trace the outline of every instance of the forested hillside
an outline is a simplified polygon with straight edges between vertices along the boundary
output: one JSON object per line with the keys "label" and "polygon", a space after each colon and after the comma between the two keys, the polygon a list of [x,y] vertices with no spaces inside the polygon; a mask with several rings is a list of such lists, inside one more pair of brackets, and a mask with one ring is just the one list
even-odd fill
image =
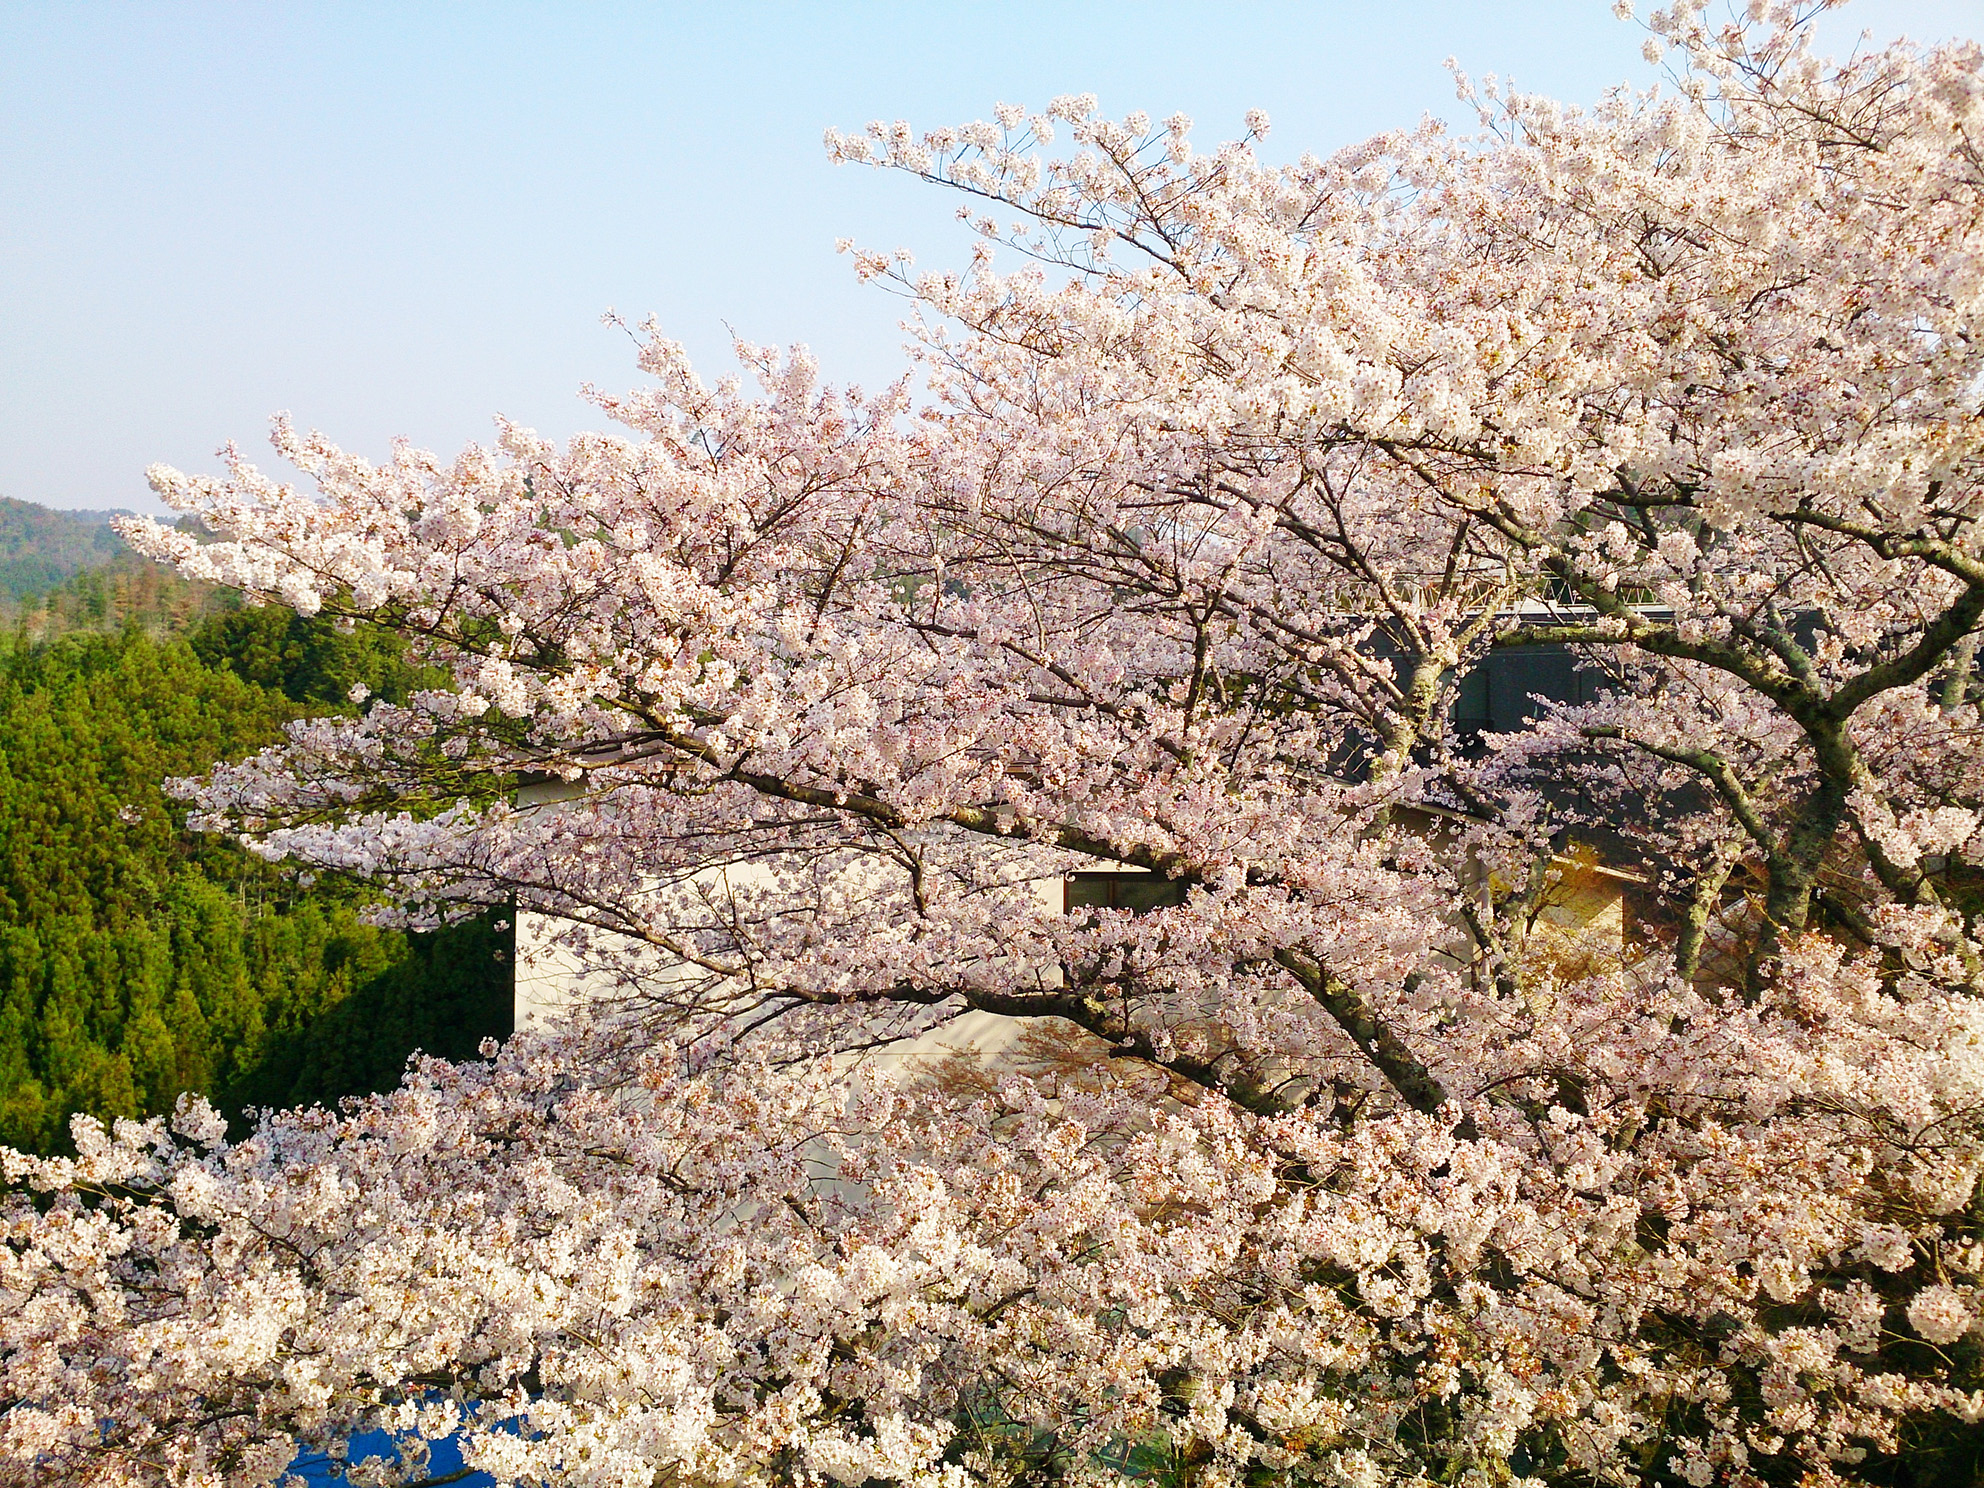
{"label": "forested hillside", "polygon": [[0,602],[20,600],[50,590],[79,571],[108,564],[125,546],[108,524],[108,513],[59,511],[0,496]]}
{"label": "forested hillside", "polygon": [[45,640],[12,626],[0,643],[0,1143],[48,1152],[66,1145],[68,1115],[83,1110],[106,1118],[166,1111],[182,1089],[210,1093],[226,1110],[324,1100],[396,1084],[410,1050],[465,1055],[486,1034],[507,1032],[510,990],[507,925],[479,921],[427,936],[364,925],[356,892],[333,882],[303,888],[226,841],[189,833],[160,783],[270,741],[285,719],[341,706],[355,681],[394,697],[418,681],[393,642],[271,609],[243,609],[127,555],[72,573],[38,598]]}
{"label": "forested hillside", "polygon": [[132,624],[157,635],[180,633],[225,606],[228,598],[211,586],[190,581],[131,552],[108,524],[112,513],[59,511],[0,497],[0,623],[12,648],[80,632],[116,631]]}

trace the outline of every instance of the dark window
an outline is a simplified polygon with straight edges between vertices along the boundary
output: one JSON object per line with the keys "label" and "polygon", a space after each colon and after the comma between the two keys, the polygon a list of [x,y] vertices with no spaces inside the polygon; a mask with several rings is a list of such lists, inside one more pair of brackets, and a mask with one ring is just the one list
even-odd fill
{"label": "dark window", "polygon": [[1184,882],[1148,873],[1118,873],[1095,872],[1070,875],[1064,882],[1064,912],[1086,907],[1125,909],[1140,913],[1159,907],[1184,904],[1187,886]]}
{"label": "dark window", "polygon": [[1459,680],[1452,718],[1461,732],[1518,732],[1541,715],[1543,706],[1538,697],[1552,703],[1572,705],[1595,701],[1608,690],[1608,679],[1600,666],[1582,661],[1564,645],[1541,645],[1492,651]]}
{"label": "dark window", "polygon": [[1496,732],[1515,732],[1540,716],[1543,710],[1535,695],[1554,703],[1569,704],[1578,701],[1576,660],[1567,648],[1559,646],[1535,646],[1495,651],[1486,660],[1489,727]]}
{"label": "dark window", "polygon": [[1489,666],[1485,661],[1463,675],[1459,681],[1453,715],[1456,727],[1463,731],[1484,731],[1490,728]]}

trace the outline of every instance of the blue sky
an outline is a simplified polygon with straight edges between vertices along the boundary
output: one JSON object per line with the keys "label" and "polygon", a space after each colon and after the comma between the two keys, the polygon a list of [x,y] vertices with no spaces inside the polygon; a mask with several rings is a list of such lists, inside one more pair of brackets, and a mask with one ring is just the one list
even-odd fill
{"label": "blue sky", "polygon": [[[1325,150],[1456,107],[1443,59],[1576,102],[1648,76],[1636,28],[1612,20],[1606,0],[1159,3],[523,4],[118,4],[0,0],[0,494],[66,507],[151,506],[141,472],[153,460],[207,470],[224,438],[258,446],[276,409],[374,456],[398,434],[444,452],[486,435],[498,410],[556,436],[601,422],[575,390],[633,382],[631,347],[599,314],[654,315],[713,373],[727,361],[728,326],[753,340],[810,344],[834,379],[879,384],[897,368],[899,304],[856,280],[833,240],[913,249],[924,264],[963,262],[965,245],[941,192],[824,160],[822,129],[904,117],[920,128],[987,116],[997,100],[1038,106],[1058,92],[1095,91],[1110,112],[1191,113],[1202,143],[1233,134],[1250,106],[1272,114],[1271,157]],[[1981,0],[1866,0],[1833,21],[1834,36],[1984,34]]]}

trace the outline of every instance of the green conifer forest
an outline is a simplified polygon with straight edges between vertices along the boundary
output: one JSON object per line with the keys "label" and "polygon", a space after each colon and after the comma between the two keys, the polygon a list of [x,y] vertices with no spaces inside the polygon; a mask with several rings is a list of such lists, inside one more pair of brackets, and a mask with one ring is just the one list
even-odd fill
{"label": "green conifer forest", "polygon": [[245,1107],[320,1102],[396,1084],[412,1050],[463,1057],[486,1035],[508,1033],[511,987],[507,922],[491,916],[430,934],[409,934],[365,924],[358,891],[336,882],[303,886],[223,840],[190,832],[162,784],[269,742],[286,719],[343,706],[354,682],[395,697],[421,681],[391,640],[270,609],[245,609],[123,554],[15,598],[14,623],[0,633],[0,1143],[45,1152],[64,1149],[73,1112],[110,1118],[168,1112],[181,1091],[201,1091],[232,1115]]}

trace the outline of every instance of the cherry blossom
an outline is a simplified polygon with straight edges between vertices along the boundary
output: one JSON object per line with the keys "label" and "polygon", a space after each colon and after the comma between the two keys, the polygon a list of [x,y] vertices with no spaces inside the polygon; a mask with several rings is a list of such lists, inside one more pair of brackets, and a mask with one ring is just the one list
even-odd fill
{"label": "cherry blossom", "polygon": [[[338,1112],[269,1113],[238,1143],[197,1103],[167,1124],[80,1127],[76,1160],[9,1159],[3,1481],[269,1483],[296,1454],[377,1427],[408,1446],[355,1481],[418,1480],[421,1442],[452,1434],[500,1481],[1002,1484],[1040,1476],[1341,1483],[1884,1483],[1922,1442],[1972,1443],[1983,1415],[1978,1184],[1984,1165],[1978,622],[1984,618],[1984,56],[1973,43],[1816,57],[1804,8],[1762,2],[1725,27],[1686,0],[1647,19],[1673,85],[1577,108],[1460,77],[1481,129],[1461,139],[1430,125],[1276,167],[1253,115],[1240,142],[1196,150],[1186,120],[1110,119],[1087,94],[925,134],[879,122],[828,150],[955,191],[982,242],[963,273],[854,249],[857,272],[913,302],[911,371],[880,394],[830,388],[805,353],[738,347],[747,376],[705,384],[657,327],[643,332],[641,390],[593,396],[621,431],[554,444],[512,424],[450,462],[406,447],[376,466],[280,421],[284,484],[230,449],[223,476],[154,472],[160,496],[211,534],[132,521],[130,540],[189,574],[408,636],[453,687],[294,726],[283,744],[186,785],[200,823],[302,868],[368,877],[414,921],[504,902],[547,916],[612,993],[584,1017]],[[1604,685],[1521,732],[1471,742],[1449,723],[1461,679],[1496,647],[1570,646]],[[1577,939],[1546,919],[1586,851],[1636,883],[1632,936]],[[1154,875],[1173,904],[1061,914],[1039,888],[1083,867]],[[1013,1020],[999,1061],[902,1056],[987,1019]]]}

